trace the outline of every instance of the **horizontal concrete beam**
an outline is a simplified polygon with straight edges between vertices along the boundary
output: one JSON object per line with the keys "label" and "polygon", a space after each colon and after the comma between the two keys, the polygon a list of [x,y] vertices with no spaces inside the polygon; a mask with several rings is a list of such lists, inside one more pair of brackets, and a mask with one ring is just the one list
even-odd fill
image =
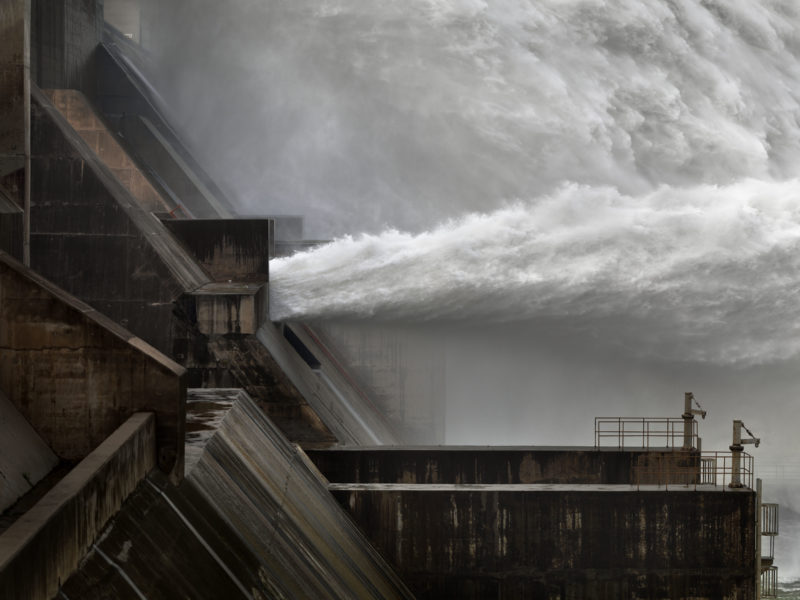
{"label": "horizontal concrete beam", "polygon": [[126,498],[155,465],[156,446],[155,433],[155,416],[151,413],[136,413],[131,417],[82,461],[35,505],[0,536],[0,598],[19,598],[48,600],[56,595],[60,586],[76,568],[108,521],[119,509]]}
{"label": "horizontal concrete beam", "polygon": [[463,447],[334,448],[319,450],[308,450],[308,454],[329,481],[344,483],[488,484],[529,484],[534,483],[567,484],[618,484],[651,483],[636,474],[658,467],[675,469],[681,468],[699,470],[698,453],[689,454],[672,451],[597,449],[589,447]]}

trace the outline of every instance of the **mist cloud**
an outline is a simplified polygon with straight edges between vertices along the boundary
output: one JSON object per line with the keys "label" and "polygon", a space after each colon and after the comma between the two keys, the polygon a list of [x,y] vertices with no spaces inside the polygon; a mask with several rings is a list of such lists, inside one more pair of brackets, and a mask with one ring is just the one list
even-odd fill
{"label": "mist cloud", "polygon": [[743,177],[780,180],[795,177],[800,159],[798,83],[800,77],[797,8],[789,1],[753,2],[628,1],[416,0],[405,2],[346,0],[234,0],[224,3],[195,0],[160,4],[158,23],[165,31],[154,75],[167,102],[181,107],[177,118],[215,176],[225,184],[245,212],[305,214],[312,237],[396,228],[419,233],[435,223],[471,212],[490,212],[517,198],[529,199],[555,192],[565,181],[618,188],[622,194],[643,195],[663,185],[730,184]]}

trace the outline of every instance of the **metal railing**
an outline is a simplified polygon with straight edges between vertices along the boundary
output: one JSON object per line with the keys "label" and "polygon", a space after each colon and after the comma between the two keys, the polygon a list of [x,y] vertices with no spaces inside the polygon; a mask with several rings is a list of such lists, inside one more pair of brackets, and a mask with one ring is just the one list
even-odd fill
{"label": "metal railing", "polygon": [[779,533],[779,505],[776,503],[761,503],[761,531],[762,535],[773,536],[777,536]]}
{"label": "metal railing", "polygon": [[[595,417],[595,447],[640,448],[682,448],[684,439],[684,422],[683,418],[623,417]],[[697,447],[698,443],[697,422],[693,421],[691,437],[693,447]]]}
{"label": "metal railing", "polygon": [[777,573],[779,569],[775,566],[770,566],[762,570],[760,579],[761,587],[761,598],[778,598],[778,578]]}
{"label": "metal railing", "polygon": [[[721,486],[724,492],[733,478],[734,465],[733,452],[708,451],[702,452],[683,452],[655,453],[643,455],[638,464],[634,465],[632,472],[632,483],[638,488],[642,485],[653,485],[666,487],[673,486],[691,487],[696,489],[700,486]],[[753,480],[753,457],[742,451],[739,461],[739,480],[744,488],[752,488]]]}

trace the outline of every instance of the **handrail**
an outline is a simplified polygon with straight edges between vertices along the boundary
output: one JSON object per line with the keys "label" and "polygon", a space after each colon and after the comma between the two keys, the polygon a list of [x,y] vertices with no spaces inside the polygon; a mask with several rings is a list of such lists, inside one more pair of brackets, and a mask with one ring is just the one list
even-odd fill
{"label": "handrail", "polygon": [[[632,469],[632,483],[638,488],[643,485],[664,486],[667,490],[670,486],[691,487],[696,490],[704,486],[713,487],[721,487],[722,491],[728,490],[736,463],[732,452],[712,451],[694,452],[674,452],[658,454],[647,454],[642,457],[642,464],[635,465]],[[742,452],[739,462],[739,480],[744,487],[752,489],[753,479],[753,456]]]}
{"label": "handrail", "polygon": [[775,566],[770,566],[762,570],[760,581],[761,589],[761,598],[777,598],[778,585],[778,578],[777,574],[778,568]]}
{"label": "handrail", "polygon": [[[685,421],[681,418],[663,417],[595,417],[595,447],[616,447],[621,449],[634,447],[647,448],[656,447],[679,448],[683,446]],[[693,421],[691,438],[693,447],[697,447],[698,434],[697,423]]]}
{"label": "handrail", "polygon": [[766,535],[775,536],[779,534],[779,505],[776,503],[761,503],[761,531],[762,535]]}

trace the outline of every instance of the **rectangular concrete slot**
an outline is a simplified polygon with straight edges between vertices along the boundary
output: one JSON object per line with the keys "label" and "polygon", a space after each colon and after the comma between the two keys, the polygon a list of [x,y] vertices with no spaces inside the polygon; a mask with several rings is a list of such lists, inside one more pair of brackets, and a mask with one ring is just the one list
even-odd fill
{"label": "rectangular concrete slot", "polygon": [[318,370],[321,366],[320,362],[308,348],[291,329],[288,325],[283,325],[283,333],[284,337],[304,361],[311,369]]}

